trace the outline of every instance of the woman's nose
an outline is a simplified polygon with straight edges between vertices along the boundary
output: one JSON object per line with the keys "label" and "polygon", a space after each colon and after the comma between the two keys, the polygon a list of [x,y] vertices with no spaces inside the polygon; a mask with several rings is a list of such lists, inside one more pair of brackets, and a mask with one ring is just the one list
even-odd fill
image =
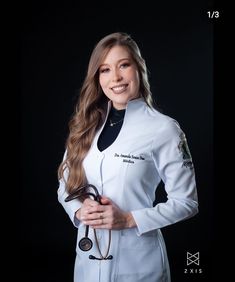
{"label": "woman's nose", "polygon": [[118,81],[122,80],[122,76],[120,70],[114,70],[113,73],[113,81]]}

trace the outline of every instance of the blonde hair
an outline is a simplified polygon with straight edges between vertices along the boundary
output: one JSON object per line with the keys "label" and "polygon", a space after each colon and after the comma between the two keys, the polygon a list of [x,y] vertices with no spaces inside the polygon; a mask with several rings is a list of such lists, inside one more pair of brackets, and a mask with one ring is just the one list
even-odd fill
{"label": "blonde hair", "polygon": [[[77,188],[86,184],[87,182],[83,166],[83,161],[87,154],[91,146],[94,137],[97,131],[101,126],[104,121],[107,109],[107,98],[104,94],[99,84],[99,68],[108,53],[113,46],[124,46],[129,51],[132,58],[136,64],[138,69],[140,80],[140,87],[139,92],[149,106],[152,107],[153,105],[152,97],[150,89],[145,61],[142,57],[139,49],[135,41],[126,33],[117,32],[107,35],[97,43],[91,55],[86,76],[80,92],[79,98],[77,103],[75,106],[75,111],[69,123],[69,134],[66,143],[66,154],[64,159],[58,169],[58,177],[59,179],[63,178],[66,184],[66,189],[70,194]],[[65,169],[68,173],[66,177],[64,176]],[[80,201],[84,200],[81,196]]]}

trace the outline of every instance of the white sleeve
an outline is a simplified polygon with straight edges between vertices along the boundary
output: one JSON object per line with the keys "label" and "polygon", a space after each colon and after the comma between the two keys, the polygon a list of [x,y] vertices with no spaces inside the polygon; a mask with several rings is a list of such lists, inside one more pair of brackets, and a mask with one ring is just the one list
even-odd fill
{"label": "white sleeve", "polygon": [[152,151],[152,157],[157,171],[164,183],[167,196],[167,201],[164,203],[158,203],[155,207],[131,211],[137,225],[137,234],[140,235],[155,229],[161,228],[166,226],[191,217],[198,213],[198,202],[194,169],[192,160],[185,136],[183,132],[176,121],[171,120],[167,125],[163,133],[153,142]]}
{"label": "white sleeve", "polygon": [[[80,222],[76,217],[75,214],[78,209],[82,206],[82,203],[77,199],[72,200],[68,202],[65,202],[65,198],[70,194],[67,193],[65,183],[63,179],[60,179],[59,182],[59,187],[57,191],[58,199],[58,200],[62,205],[66,212],[70,218],[75,227],[78,227]],[[66,169],[64,173],[65,178],[66,180],[67,175],[67,171]]]}

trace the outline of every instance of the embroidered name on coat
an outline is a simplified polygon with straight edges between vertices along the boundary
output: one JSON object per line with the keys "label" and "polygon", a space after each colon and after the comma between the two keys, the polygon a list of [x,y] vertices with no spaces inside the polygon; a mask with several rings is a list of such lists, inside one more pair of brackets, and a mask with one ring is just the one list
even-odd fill
{"label": "embroidered name on coat", "polygon": [[115,152],[114,157],[121,158],[123,159],[123,162],[130,163],[135,163],[135,160],[145,160],[145,159],[142,155],[136,156],[138,155],[128,154],[120,154],[116,153]]}

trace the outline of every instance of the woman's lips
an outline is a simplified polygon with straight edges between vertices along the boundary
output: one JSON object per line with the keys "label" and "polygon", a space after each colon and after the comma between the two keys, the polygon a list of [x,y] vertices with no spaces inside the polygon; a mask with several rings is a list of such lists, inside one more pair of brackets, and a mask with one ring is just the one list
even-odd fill
{"label": "woman's lips", "polygon": [[122,93],[127,89],[128,85],[129,84],[124,84],[116,86],[115,86],[111,88],[114,93],[117,94],[121,94]]}

